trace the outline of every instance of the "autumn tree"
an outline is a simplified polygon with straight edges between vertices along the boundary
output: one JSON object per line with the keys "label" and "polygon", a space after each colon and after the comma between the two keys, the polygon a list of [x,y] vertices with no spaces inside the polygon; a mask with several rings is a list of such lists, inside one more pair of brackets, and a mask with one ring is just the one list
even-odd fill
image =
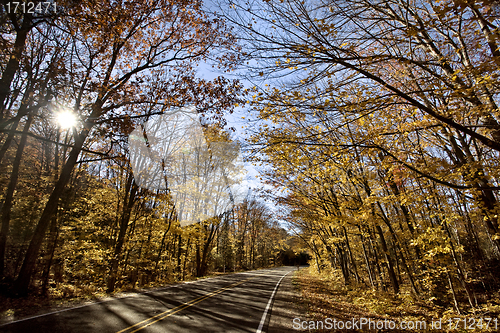
{"label": "autumn tree", "polygon": [[[33,17],[10,15],[10,22],[4,20],[4,27],[16,32],[16,40],[9,53],[4,51],[6,65],[2,79],[2,114],[6,132],[2,139],[2,158],[10,147],[9,139],[23,131],[25,135],[57,144],[55,161],[60,160],[61,169],[56,171],[56,179],[41,213],[18,275],[15,288],[19,294],[26,293],[47,230],[57,211],[62,196],[74,173],[75,166],[85,163],[79,160],[82,152],[91,152],[98,156],[111,157],[117,142],[129,133],[134,122],[174,106],[194,104],[209,121],[222,123],[222,110],[230,110],[240,84],[221,77],[208,81],[197,77],[195,67],[202,61],[214,60],[222,67],[228,68],[231,57],[222,50],[233,43],[233,37],[222,20],[212,18],[202,11],[201,2],[159,2],[153,3],[120,1],[102,3],[80,2],[71,6],[60,6],[61,15],[36,21],[40,29],[33,30]],[[58,141],[31,133],[29,124],[37,113],[33,106],[47,105],[48,111],[69,110],[76,115],[77,122],[67,135],[63,145]],[[8,220],[8,214],[16,198],[12,195],[18,175],[14,171],[4,199],[2,222]],[[6,221],[2,227],[0,247],[3,259],[9,225]],[[17,170],[24,144],[20,144],[15,165]],[[44,66],[32,73],[37,60]],[[68,154],[59,156],[58,145]],[[18,104],[23,95],[31,100]],[[9,39],[3,33],[2,40],[7,44]],[[17,131],[18,124],[24,125],[24,130]],[[211,51],[220,49],[210,57]]]}
{"label": "autumn tree", "polygon": [[[346,284],[365,283],[385,289],[388,285],[395,294],[408,287],[415,296],[422,292],[441,293],[445,287],[462,290],[470,306],[474,308],[472,282],[465,272],[486,279],[499,255],[497,182],[499,145],[498,136],[497,41],[497,6],[490,2],[372,1],[348,1],[288,1],[230,5],[225,16],[236,27],[247,58],[240,64],[247,77],[257,83],[251,105],[259,124],[249,139],[254,148],[254,161],[266,165],[263,174],[268,183],[276,188],[276,200],[291,210],[290,222],[304,238],[322,269],[326,263],[333,269],[339,269]],[[461,259],[460,254],[480,245],[484,265]]]}

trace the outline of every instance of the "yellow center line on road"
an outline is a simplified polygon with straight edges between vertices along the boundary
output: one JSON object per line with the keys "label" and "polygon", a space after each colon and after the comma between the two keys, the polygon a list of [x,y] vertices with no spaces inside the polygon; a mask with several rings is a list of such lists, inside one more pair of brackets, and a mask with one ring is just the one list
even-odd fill
{"label": "yellow center line on road", "polygon": [[[233,284],[227,287],[217,290],[206,295],[201,296],[187,303],[185,303],[176,307],[154,316],[137,323],[117,332],[118,333],[122,333],[126,332],[129,333],[133,333],[138,331],[149,326],[170,316],[185,309],[194,305],[206,299],[214,296],[221,293],[226,290],[242,284],[247,281],[256,278],[252,277],[239,282]],[[136,328],[132,331],[128,331],[134,328]]]}

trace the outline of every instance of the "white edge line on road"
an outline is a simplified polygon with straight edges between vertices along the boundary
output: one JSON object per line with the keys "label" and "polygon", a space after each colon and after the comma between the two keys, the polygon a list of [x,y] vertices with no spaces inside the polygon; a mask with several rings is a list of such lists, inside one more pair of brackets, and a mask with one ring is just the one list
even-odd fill
{"label": "white edge line on road", "polygon": [[292,270],[291,270],[281,277],[274,289],[268,302],[265,310],[262,317],[258,328],[256,332],[257,333],[262,333],[262,330],[266,320],[267,314],[269,310],[272,303],[272,301],[281,282],[285,276],[294,271]]}

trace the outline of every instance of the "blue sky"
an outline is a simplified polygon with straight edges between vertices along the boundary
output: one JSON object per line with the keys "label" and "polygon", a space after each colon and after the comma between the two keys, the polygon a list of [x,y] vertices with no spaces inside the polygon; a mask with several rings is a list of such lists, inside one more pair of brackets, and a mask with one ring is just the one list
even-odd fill
{"label": "blue sky", "polygon": [[[229,127],[233,127],[235,131],[233,135],[236,140],[243,142],[247,132],[246,128],[250,125],[251,121],[249,117],[248,106],[246,107],[237,107],[232,114],[226,114],[225,117]],[[258,176],[258,172],[255,166],[248,162],[244,162],[244,166],[247,174],[245,180],[242,184],[242,187],[252,188],[254,193],[255,190],[264,186],[257,177]],[[207,64],[201,64],[198,68],[198,76],[207,80],[211,80],[219,76],[223,76],[230,79],[239,78],[236,72],[228,74],[213,68]],[[246,88],[254,87],[250,82],[243,80],[242,81]],[[244,152],[241,152],[243,159],[245,156]],[[245,119],[241,118],[245,116]]]}

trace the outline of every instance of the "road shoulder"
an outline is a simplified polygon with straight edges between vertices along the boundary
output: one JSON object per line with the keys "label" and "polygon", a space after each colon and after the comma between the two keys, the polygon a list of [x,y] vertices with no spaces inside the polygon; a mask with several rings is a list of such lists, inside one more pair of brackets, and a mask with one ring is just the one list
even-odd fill
{"label": "road shoulder", "polygon": [[299,318],[303,319],[306,318],[307,309],[305,304],[303,302],[299,288],[295,281],[296,281],[295,272],[286,276],[282,281],[277,291],[273,305],[269,324],[267,332],[270,333],[284,333],[293,332],[293,318]]}

